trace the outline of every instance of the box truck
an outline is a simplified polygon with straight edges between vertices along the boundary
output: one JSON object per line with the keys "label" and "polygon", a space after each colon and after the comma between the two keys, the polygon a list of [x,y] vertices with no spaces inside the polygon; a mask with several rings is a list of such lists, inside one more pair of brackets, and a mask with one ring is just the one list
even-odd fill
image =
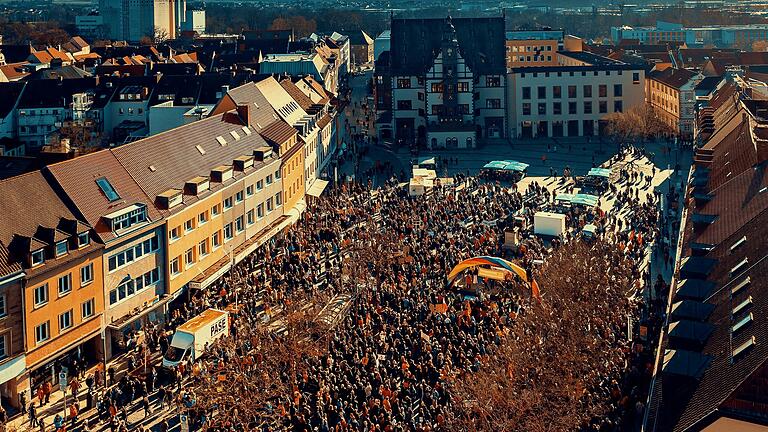
{"label": "box truck", "polygon": [[553,237],[561,235],[566,229],[566,224],[565,215],[557,213],[545,212],[538,212],[534,214],[534,233],[538,235],[549,236]]}
{"label": "box truck", "polygon": [[228,312],[216,309],[207,309],[202,313],[178,327],[172,338],[170,345],[163,357],[163,366],[169,368],[176,366],[190,358],[194,361],[202,355],[206,347],[211,345],[216,340],[229,335]]}

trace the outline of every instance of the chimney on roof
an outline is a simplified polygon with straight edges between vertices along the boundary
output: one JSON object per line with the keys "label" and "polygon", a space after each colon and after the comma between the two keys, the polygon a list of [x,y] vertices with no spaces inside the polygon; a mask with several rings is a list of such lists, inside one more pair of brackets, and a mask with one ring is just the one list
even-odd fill
{"label": "chimney on roof", "polygon": [[251,108],[248,103],[242,104],[237,106],[237,112],[242,121],[248,126],[252,126],[252,115],[255,108]]}

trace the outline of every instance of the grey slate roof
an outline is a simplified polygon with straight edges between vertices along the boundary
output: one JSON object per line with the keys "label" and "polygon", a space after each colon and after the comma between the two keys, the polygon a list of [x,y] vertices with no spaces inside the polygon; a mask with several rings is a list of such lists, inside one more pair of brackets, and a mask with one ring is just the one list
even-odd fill
{"label": "grey slate roof", "polygon": [[[442,32],[445,22],[444,18],[409,19],[397,18],[391,21],[391,69],[393,75],[422,75],[429,69],[441,46]],[[505,49],[505,23],[503,17],[483,17],[479,18],[452,18],[455,29],[459,48],[469,67],[476,74],[504,74],[506,70]]]}

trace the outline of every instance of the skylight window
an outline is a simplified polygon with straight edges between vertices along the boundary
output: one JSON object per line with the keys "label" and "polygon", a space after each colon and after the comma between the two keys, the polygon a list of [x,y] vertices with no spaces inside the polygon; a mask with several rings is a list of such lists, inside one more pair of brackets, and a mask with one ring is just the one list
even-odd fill
{"label": "skylight window", "polygon": [[196,149],[198,150],[201,155],[205,155],[206,153],[204,149],[199,145],[195,145]]}
{"label": "skylight window", "polygon": [[222,146],[225,146],[227,143],[225,139],[221,136],[217,136],[216,139],[218,143]]}
{"label": "skylight window", "polygon": [[748,259],[744,257],[744,259],[732,268],[730,272],[731,276],[737,275],[738,274],[742,272],[748,263]]}
{"label": "skylight window", "polygon": [[742,238],[737,241],[730,247],[730,251],[733,251],[742,245],[746,242],[747,238],[748,237],[744,236]]}
{"label": "skylight window", "polygon": [[733,316],[737,315],[744,310],[752,305],[753,301],[752,295],[748,297],[748,298],[743,301],[733,309]]}
{"label": "skylight window", "polygon": [[751,322],[752,322],[753,318],[753,315],[751,312],[732,326],[732,333],[735,333],[742,329]]}
{"label": "skylight window", "polygon": [[752,336],[745,342],[735,349],[733,350],[732,355],[734,359],[745,353],[745,352],[756,344],[756,341],[754,336]]}
{"label": "skylight window", "polygon": [[241,139],[240,135],[235,131],[230,131],[230,135],[237,141]]}
{"label": "skylight window", "polygon": [[110,202],[116,201],[121,198],[109,181],[105,177],[101,177],[96,180],[97,184],[101,190]]}
{"label": "skylight window", "polygon": [[[243,126],[242,129],[244,133],[248,136],[249,136],[253,133],[251,131],[247,126]],[[258,123],[257,124],[258,126]]]}
{"label": "skylight window", "polygon": [[736,294],[747,286],[751,283],[751,281],[750,277],[747,277],[731,289],[731,292],[732,296]]}

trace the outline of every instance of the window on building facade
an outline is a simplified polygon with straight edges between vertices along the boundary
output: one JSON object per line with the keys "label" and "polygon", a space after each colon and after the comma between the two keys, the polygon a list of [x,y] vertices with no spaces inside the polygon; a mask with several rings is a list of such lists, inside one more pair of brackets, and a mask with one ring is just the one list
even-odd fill
{"label": "window on building facade", "polygon": [[400,110],[411,110],[412,108],[412,101],[410,100],[398,100],[397,103],[397,109]]}
{"label": "window on building facade", "polygon": [[83,320],[87,319],[94,315],[94,299],[92,298],[81,304],[81,316]]}
{"label": "window on building facade", "polygon": [[486,86],[489,87],[501,87],[501,78],[498,76],[489,76],[487,77],[486,78]]}
{"label": "window on building facade", "polygon": [[562,96],[562,90],[561,86],[553,86],[552,90],[553,92],[553,98],[558,99],[560,99]]}
{"label": "window on building facade", "polygon": [[592,97],[592,85],[584,85],[583,88],[583,97],[588,98]]}
{"label": "window on building facade", "polygon": [[50,323],[51,322],[47,321],[35,327],[35,338],[36,344],[40,344],[40,343],[44,342],[50,338]]}
{"label": "window on building facade", "polygon": [[208,239],[203,239],[205,240],[200,241],[198,245],[198,255],[201,257],[207,256],[209,253],[209,248]]}
{"label": "window on building facade", "polygon": [[575,115],[576,113],[577,115],[577,103],[575,102],[569,102],[568,105],[569,114]]}
{"label": "window on building facade", "polygon": [[584,104],[584,114],[592,114],[592,102],[590,101],[585,101]]}
{"label": "window on building facade", "polygon": [[265,204],[261,203],[257,206],[257,216],[259,219],[263,217],[264,215],[264,205]]}
{"label": "window on building facade", "polygon": [[457,85],[457,91],[460,92],[469,92],[469,83],[467,82],[458,82]]}
{"label": "window on building facade", "polygon": [[546,87],[544,86],[539,86],[537,89],[537,95],[538,99],[546,99]]}
{"label": "window on building facade", "polygon": [[554,102],[553,105],[553,114],[556,115],[561,115],[562,113],[562,107],[561,102]]}
{"label": "window on building facade", "polygon": [[495,98],[491,98],[486,100],[486,107],[492,109],[500,109],[501,107],[501,99]]}
{"label": "window on building facade", "polygon": [[618,101],[614,101],[614,112],[623,112],[623,104],[621,100],[616,100]]}
{"label": "window on building facade", "polygon": [[546,103],[539,103],[538,106],[538,114],[541,115],[546,115]]}
{"label": "window on building facade", "polygon": [[170,270],[171,274],[175,275],[180,273],[180,257],[175,257],[170,263]]}
{"label": "window on building facade", "polygon": [[599,113],[601,113],[602,114],[607,113],[607,101],[599,101]]}
{"label": "window on building facade", "polygon": [[224,199],[224,208],[225,210],[229,209],[233,207],[233,197],[231,196]]}
{"label": "window on building facade", "polygon": [[575,85],[572,85],[568,86],[568,98],[570,98],[572,99],[577,97],[577,88]]}
{"label": "window on building facade", "polygon": [[398,78],[396,82],[397,86],[397,88],[411,88],[411,82],[410,78]]}
{"label": "window on building facade", "polygon": [[523,115],[531,116],[531,104],[529,103],[523,103],[522,106],[522,111]]}
{"label": "window on building facade", "polygon": [[152,253],[158,250],[159,246],[159,240],[156,235],[151,238],[143,241],[126,250],[117,253],[108,258],[108,267],[110,272],[129,264],[148,254]]}
{"label": "window on building facade", "polygon": [[623,89],[622,84],[614,84],[613,87],[613,96],[616,97],[622,97],[623,95]]}
{"label": "window on building facade", "polygon": [[598,88],[599,97],[602,98],[604,98],[608,96],[607,93],[607,85],[601,84]]}
{"label": "window on building facade", "polygon": [[243,231],[244,229],[244,218],[241,214],[241,216],[237,217],[235,221],[235,228],[238,233]]}
{"label": "window on building facade", "polygon": [[220,247],[222,243],[221,235],[221,230],[219,230],[214,233],[211,237],[211,242],[214,250]]}
{"label": "window on building facade", "polygon": [[431,86],[431,92],[436,93],[442,93],[443,91],[443,84],[441,83],[432,83]]}
{"label": "window on building facade", "polygon": [[80,280],[81,286],[85,286],[93,281],[93,265],[94,264],[90,263],[80,268]]}
{"label": "window on building facade", "polygon": [[522,87],[522,99],[527,100],[531,99],[531,88],[529,87]]}
{"label": "window on building facade", "polygon": [[185,253],[184,257],[185,259],[185,265],[188,267],[195,263],[194,253],[194,249],[193,248],[189,248]]}
{"label": "window on building facade", "polygon": [[58,292],[59,296],[67,295],[72,289],[72,283],[71,272],[65,275],[58,278]]}
{"label": "window on building facade", "polygon": [[65,331],[73,326],[73,314],[71,309],[59,315],[59,332]]}
{"label": "window on building facade", "polygon": [[637,72],[633,72],[632,76],[633,82],[633,84],[638,84],[640,80],[639,77],[639,73]]}

